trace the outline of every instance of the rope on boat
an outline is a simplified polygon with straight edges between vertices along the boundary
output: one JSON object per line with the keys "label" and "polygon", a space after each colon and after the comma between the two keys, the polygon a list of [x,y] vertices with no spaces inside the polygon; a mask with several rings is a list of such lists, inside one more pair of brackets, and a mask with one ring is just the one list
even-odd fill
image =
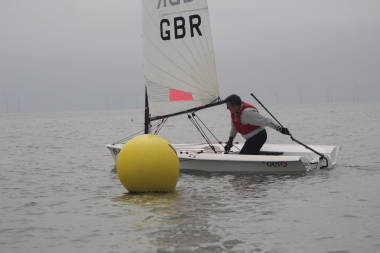
{"label": "rope on boat", "polygon": [[[193,111],[192,116],[197,118],[202,124],[209,132],[215,139],[217,142],[218,143],[222,145],[223,147],[222,142],[223,141],[218,140],[218,138],[212,133],[210,129],[207,128],[207,127],[197,115],[196,115]],[[210,144],[209,142],[210,147],[212,148],[215,153],[217,153],[217,151],[215,151],[214,147],[211,142]],[[233,145],[237,150],[240,150],[237,146]]]}
{"label": "rope on boat", "polygon": [[168,119],[169,118],[164,118],[158,125],[154,133],[156,136],[162,128],[164,124],[165,124]]}
{"label": "rope on boat", "polygon": [[208,128],[207,127],[198,116],[194,113],[192,113],[192,116],[197,118],[202,124],[210,133],[216,140],[218,143],[221,143],[216,136],[212,133],[210,129]]}
{"label": "rope on boat", "polygon": [[[167,120],[167,118],[164,118],[162,121],[155,124],[151,126],[153,132],[154,129],[155,131],[154,133],[156,136],[161,129],[164,123],[165,124]],[[116,144],[123,144],[127,141],[140,134],[144,132],[144,130],[142,130],[138,132],[122,139],[113,143],[113,145]]]}
{"label": "rope on boat", "polygon": [[202,128],[200,124],[198,123],[197,118],[202,124],[216,140],[219,143],[221,143],[213,133],[207,127],[197,115],[193,112],[192,115],[188,115],[189,120],[192,122],[195,127],[200,133],[204,139],[205,139],[207,143],[214,152],[217,153],[214,146],[203,129]]}
{"label": "rope on boat", "polygon": [[211,142],[203,130],[200,126],[199,124],[194,117],[193,117],[189,114],[188,113],[188,118],[190,121],[200,133],[204,139],[205,139],[207,143],[211,148],[215,153],[215,148],[213,146]]}

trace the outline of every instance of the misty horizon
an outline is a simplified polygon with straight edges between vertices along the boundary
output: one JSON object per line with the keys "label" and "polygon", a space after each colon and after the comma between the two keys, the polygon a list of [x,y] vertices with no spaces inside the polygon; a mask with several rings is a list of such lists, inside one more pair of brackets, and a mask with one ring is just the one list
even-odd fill
{"label": "misty horizon", "polygon": [[[299,0],[266,2],[258,1],[226,1],[208,0],[217,71],[221,98],[234,93],[240,95],[246,102],[255,103],[249,93],[253,93],[265,104],[311,104],[380,102],[380,52],[378,48],[380,41],[380,1],[318,1],[306,2]],[[54,2],[43,0],[36,2],[6,0],[0,2],[0,56],[0,113],[112,110],[143,108],[145,96],[142,56],[141,33],[141,10],[140,1],[83,1],[79,2],[68,0]]]}

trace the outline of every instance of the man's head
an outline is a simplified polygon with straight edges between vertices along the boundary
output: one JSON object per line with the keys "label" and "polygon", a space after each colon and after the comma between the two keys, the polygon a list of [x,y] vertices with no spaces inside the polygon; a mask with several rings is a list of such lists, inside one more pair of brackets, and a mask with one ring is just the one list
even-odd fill
{"label": "man's head", "polygon": [[236,113],[240,108],[242,103],[241,99],[238,95],[234,94],[232,94],[226,98],[227,104],[227,109],[230,110],[231,113]]}

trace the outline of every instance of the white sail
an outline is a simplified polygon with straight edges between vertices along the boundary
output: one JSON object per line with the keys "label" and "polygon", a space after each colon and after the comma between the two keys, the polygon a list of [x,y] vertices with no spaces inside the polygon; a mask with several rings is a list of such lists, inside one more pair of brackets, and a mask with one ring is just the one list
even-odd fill
{"label": "white sail", "polygon": [[219,92],[209,18],[207,0],[142,0],[142,33],[144,64],[144,73],[151,116],[158,116],[173,113],[208,104],[219,97]]}

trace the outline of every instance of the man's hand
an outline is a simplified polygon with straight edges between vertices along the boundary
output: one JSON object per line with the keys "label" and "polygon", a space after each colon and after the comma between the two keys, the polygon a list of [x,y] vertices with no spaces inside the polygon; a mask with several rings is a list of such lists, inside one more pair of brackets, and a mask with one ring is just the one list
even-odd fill
{"label": "man's hand", "polygon": [[280,131],[282,134],[287,135],[291,135],[288,129],[284,127],[282,127]]}
{"label": "man's hand", "polygon": [[228,141],[227,140],[225,147],[224,145],[225,153],[226,154],[228,154],[230,150],[233,145],[233,143],[232,143],[234,138],[230,137]]}

